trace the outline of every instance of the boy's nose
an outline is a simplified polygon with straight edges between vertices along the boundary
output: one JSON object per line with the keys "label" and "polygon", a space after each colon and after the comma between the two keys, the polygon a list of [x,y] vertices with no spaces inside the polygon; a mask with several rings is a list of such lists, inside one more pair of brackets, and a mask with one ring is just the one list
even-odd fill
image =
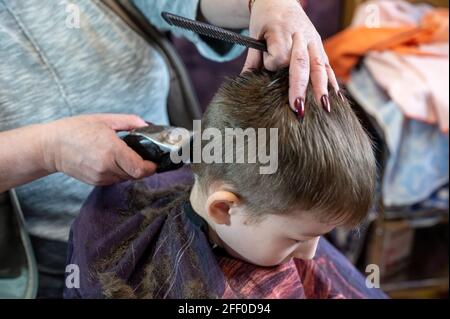
{"label": "boy's nose", "polygon": [[294,253],[293,257],[304,260],[310,260],[314,258],[317,248],[320,237],[315,237],[317,238],[312,239],[303,245],[300,245],[299,247]]}

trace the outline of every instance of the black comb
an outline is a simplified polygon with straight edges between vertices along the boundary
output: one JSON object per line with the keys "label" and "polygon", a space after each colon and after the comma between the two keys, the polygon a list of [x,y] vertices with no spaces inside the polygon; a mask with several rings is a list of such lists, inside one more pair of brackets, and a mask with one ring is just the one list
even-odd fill
{"label": "black comb", "polygon": [[197,33],[206,36],[228,42],[233,43],[258,50],[263,51],[267,51],[267,47],[265,42],[257,40],[253,38],[241,35],[235,32],[231,31],[215,26],[205,23],[193,20],[180,16],[172,14],[168,12],[162,12],[162,17],[168,24],[183,28]]}

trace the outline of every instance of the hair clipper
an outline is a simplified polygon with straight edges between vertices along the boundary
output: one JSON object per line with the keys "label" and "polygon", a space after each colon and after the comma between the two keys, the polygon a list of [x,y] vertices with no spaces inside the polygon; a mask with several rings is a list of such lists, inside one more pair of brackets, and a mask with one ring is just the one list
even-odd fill
{"label": "hair clipper", "polygon": [[159,173],[177,169],[190,162],[191,160],[193,137],[193,132],[183,128],[168,126],[159,126],[147,122],[148,126],[132,130],[122,138],[128,146],[138,153],[143,159],[154,162],[157,166],[156,172]]}

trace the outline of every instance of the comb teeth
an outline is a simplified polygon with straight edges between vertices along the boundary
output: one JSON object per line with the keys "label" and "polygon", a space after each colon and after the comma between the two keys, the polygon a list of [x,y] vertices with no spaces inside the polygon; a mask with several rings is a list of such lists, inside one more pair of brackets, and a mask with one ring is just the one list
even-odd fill
{"label": "comb teeth", "polygon": [[267,47],[265,42],[254,39],[250,37],[243,36],[237,33],[218,27],[205,23],[189,19],[166,12],[162,12],[162,16],[167,23],[179,27],[193,31],[199,34],[217,39],[228,42],[237,44],[262,51],[267,51]]}

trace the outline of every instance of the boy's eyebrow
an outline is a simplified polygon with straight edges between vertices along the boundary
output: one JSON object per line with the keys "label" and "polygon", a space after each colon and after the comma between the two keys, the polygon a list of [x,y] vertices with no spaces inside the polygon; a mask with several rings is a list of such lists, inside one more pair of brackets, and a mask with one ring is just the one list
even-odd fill
{"label": "boy's eyebrow", "polygon": [[307,233],[301,234],[305,237],[318,237],[323,236],[329,233],[338,226],[336,224],[334,227],[330,228],[328,228],[328,230],[322,233]]}

